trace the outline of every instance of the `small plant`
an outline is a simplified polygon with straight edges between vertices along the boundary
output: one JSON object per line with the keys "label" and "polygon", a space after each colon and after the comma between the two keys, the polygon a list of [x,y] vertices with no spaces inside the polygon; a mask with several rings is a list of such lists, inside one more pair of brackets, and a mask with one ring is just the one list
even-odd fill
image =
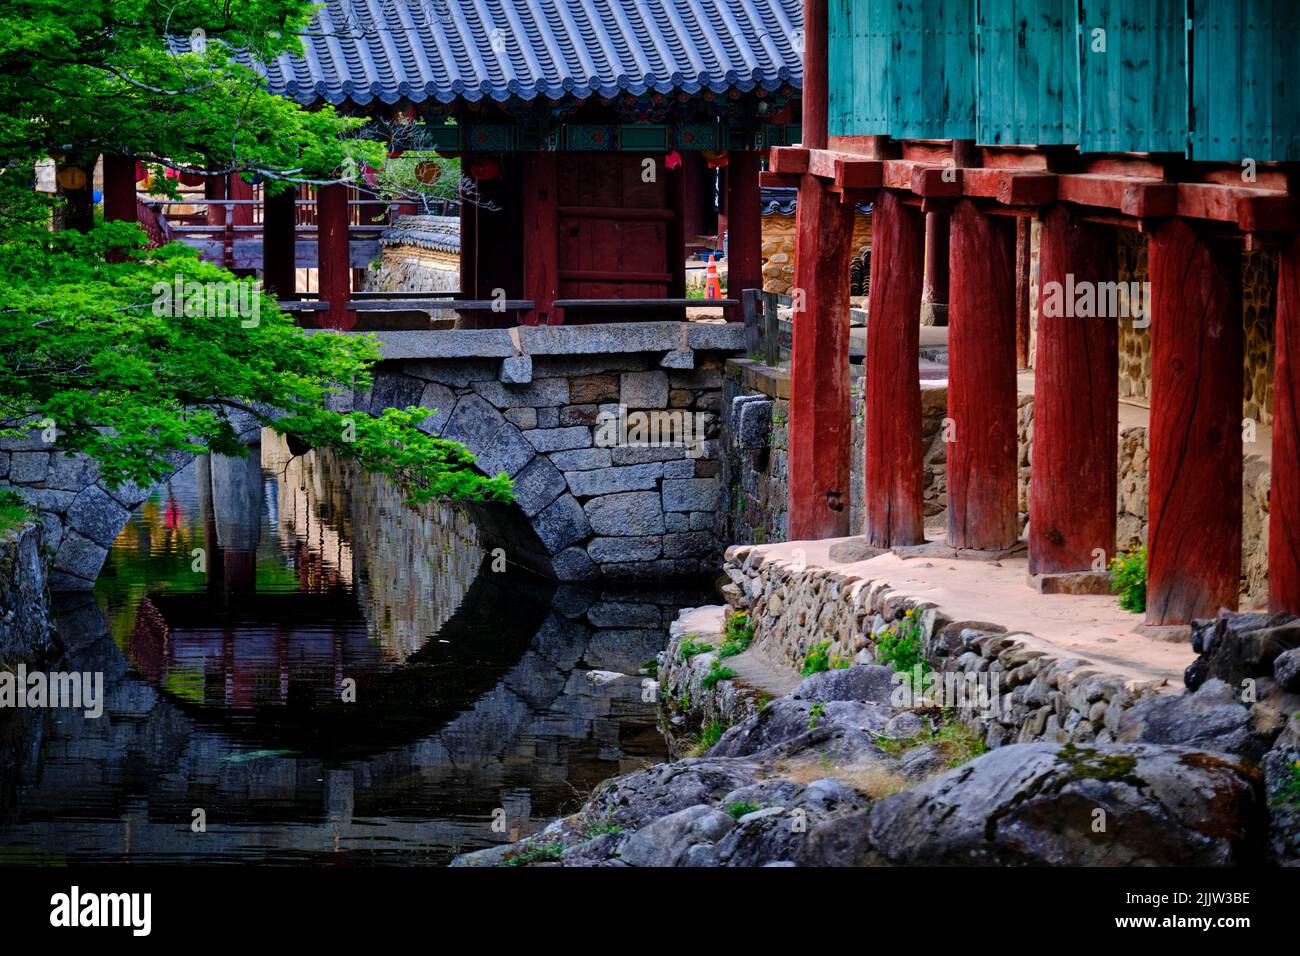
{"label": "small plant", "polygon": [[830,641],[815,644],[806,656],[801,671],[801,675],[806,676],[830,670],[830,660],[829,653]]}
{"label": "small plant", "polygon": [[1300,759],[1292,763],[1290,779],[1283,782],[1276,796],[1276,802],[1300,806]]}
{"label": "small plant", "polygon": [[754,528],[753,533],[753,543],[757,545],[763,544],[766,532],[765,526],[760,525]]}
{"label": "small plant", "polygon": [[935,730],[926,732],[910,738],[878,738],[876,743],[886,753],[896,755],[920,747],[933,744],[938,746],[946,759],[946,766],[950,769],[960,766],[987,752],[988,748],[984,741],[972,733],[961,723],[951,720],[949,715],[945,713],[946,720]]}
{"label": "small plant", "polygon": [[713,720],[704,724],[699,735],[695,739],[688,752],[688,756],[700,756],[719,741],[726,729],[720,720]]}
{"label": "small plant", "polygon": [[701,686],[705,689],[712,689],[720,680],[724,680],[732,678],[736,676],[734,671],[730,668],[722,665],[721,660],[715,658],[710,663],[709,670],[701,680]]}
{"label": "small plant", "polygon": [[1143,546],[1132,551],[1122,552],[1112,559],[1110,566],[1112,592],[1120,595],[1120,607],[1134,613],[1145,612],[1147,587],[1147,549]]}
{"label": "small plant", "polygon": [[678,709],[682,711],[689,711],[691,702],[689,692],[684,692],[678,697],[677,701]]}
{"label": "small plant", "polygon": [[657,677],[657,669],[658,665],[656,660],[651,660],[642,665],[641,670],[649,676],[652,677]]}
{"label": "small plant", "polygon": [[0,532],[19,526],[32,517],[32,513],[19,493],[10,489],[0,489]]}
{"label": "small plant", "polygon": [[754,627],[748,615],[743,612],[735,612],[728,620],[726,624],[724,643],[720,646],[718,655],[723,658],[738,655],[747,649],[752,641],[754,632]]}
{"label": "small plant", "polygon": [[504,862],[506,866],[525,866],[533,863],[558,861],[565,848],[564,843],[554,842],[537,844],[513,856]]}
{"label": "small plant", "polygon": [[694,656],[712,650],[712,646],[707,643],[695,641],[696,635],[689,635],[682,640],[679,646],[679,655],[682,660],[688,660]]}
{"label": "small plant", "polygon": [[591,825],[585,833],[585,840],[590,840],[602,835],[611,834],[617,834],[623,832],[623,828],[619,825],[607,821]]}
{"label": "small plant", "polygon": [[734,819],[737,820],[744,816],[764,808],[759,805],[746,802],[735,802],[730,804],[725,808],[725,812]]}
{"label": "small plant", "polygon": [[915,673],[916,666],[920,665],[922,673],[928,673],[929,666],[923,655],[920,621],[916,618],[913,608],[905,612],[904,618],[876,637],[876,658],[879,663],[892,667],[896,672]]}
{"label": "small plant", "polygon": [[812,704],[809,712],[808,727],[809,730],[815,729],[819,719],[825,715],[826,709],[826,702],[822,700],[817,700]]}

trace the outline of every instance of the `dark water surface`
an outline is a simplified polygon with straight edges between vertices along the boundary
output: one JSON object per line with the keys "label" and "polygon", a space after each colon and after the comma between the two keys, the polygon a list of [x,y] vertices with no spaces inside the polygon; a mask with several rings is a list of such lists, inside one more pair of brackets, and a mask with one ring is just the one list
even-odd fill
{"label": "dark water surface", "polygon": [[[136,511],[113,547],[94,596],[60,601],[58,626],[68,654],[58,669],[104,673],[104,716],[92,720],[78,710],[10,711],[0,715],[0,861],[444,863],[454,854],[534,832],[552,817],[573,810],[600,780],[666,758],[666,747],[635,671],[665,645],[667,625],[678,608],[703,602],[705,594],[559,589],[514,564],[502,514],[444,505],[408,508],[388,484],[316,452],[295,459],[268,432],[259,458],[197,460]],[[206,832],[193,832],[197,809],[206,817]]]}

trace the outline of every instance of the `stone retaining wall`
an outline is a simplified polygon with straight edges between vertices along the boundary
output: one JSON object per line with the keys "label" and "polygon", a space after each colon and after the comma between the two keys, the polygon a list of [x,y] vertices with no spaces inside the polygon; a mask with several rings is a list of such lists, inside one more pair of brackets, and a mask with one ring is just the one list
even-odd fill
{"label": "stone retaining wall", "polygon": [[33,521],[0,534],[0,669],[22,662],[40,661],[53,650],[54,631],[50,616],[45,551],[41,525]]}
{"label": "stone retaining wall", "polygon": [[754,647],[797,670],[816,645],[830,641],[829,653],[866,663],[874,660],[876,638],[910,610],[920,624],[924,655],[934,670],[964,674],[997,673],[1002,698],[996,717],[970,717],[967,726],[990,746],[1035,741],[1112,742],[1124,711],[1140,700],[1160,692],[1154,684],[1131,682],[1080,659],[1033,650],[994,622],[952,621],[936,605],[917,601],[893,590],[888,583],[822,568],[796,569],[791,562],[765,559],[760,548],[734,547],[727,549],[725,570],[732,583],[725,590],[730,603],[748,612],[755,627]]}

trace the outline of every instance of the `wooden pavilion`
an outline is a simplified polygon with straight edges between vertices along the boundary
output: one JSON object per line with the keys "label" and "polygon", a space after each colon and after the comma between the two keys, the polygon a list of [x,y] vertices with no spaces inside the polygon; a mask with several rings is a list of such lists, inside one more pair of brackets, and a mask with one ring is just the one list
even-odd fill
{"label": "wooden pavilion", "polygon": [[[1300,153],[1300,26],[1291,4],[1229,0],[1210,4],[1143,0],[807,0],[802,144],[775,150],[769,182],[799,185],[796,287],[804,299],[794,323],[789,465],[789,539],[847,535],[850,427],[847,246],[854,201],[874,201],[866,382],[866,537],[880,547],[923,541],[917,341],[926,245],[949,266],[948,545],[994,552],[1017,541],[1016,222],[1028,216],[1041,222],[1040,285],[1116,281],[1116,229],[1137,229],[1145,239],[1150,285],[1149,625],[1179,624],[1238,605],[1242,530],[1242,249],[1273,249],[1278,257],[1273,377],[1273,453],[1268,575],[1271,608],[1300,614],[1300,218],[1296,204]],[[1117,317],[1048,317],[1038,319],[1028,544],[1031,573],[1085,572],[1114,553],[1116,508]]]}

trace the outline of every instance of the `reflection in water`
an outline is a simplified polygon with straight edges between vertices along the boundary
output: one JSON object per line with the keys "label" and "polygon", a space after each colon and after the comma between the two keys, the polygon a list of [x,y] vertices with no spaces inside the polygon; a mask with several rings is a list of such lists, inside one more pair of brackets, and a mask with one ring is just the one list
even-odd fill
{"label": "reflection in water", "polygon": [[[59,627],[68,652],[62,668],[105,672],[105,716],[89,721],[79,710],[0,714],[0,860],[106,860],[437,863],[453,854],[536,831],[548,818],[572,809],[599,780],[664,757],[653,701],[645,702],[636,669],[663,647],[671,614],[701,594],[590,593],[548,584],[512,565],[493,571],[496,530],[511,524],[505,516],[453,505],[406,506],[388,484],[326,454],[291,455],[268,431],[259,458],[198,460],[141,507],[117,539],[95,595],[60,606]],[[629,674],[611,684],[587,679],[591,669]],[[192,832],[196,809],[206,816],[207,832]],[[505,810],[505,833],[492,827],[497,808]]]}

